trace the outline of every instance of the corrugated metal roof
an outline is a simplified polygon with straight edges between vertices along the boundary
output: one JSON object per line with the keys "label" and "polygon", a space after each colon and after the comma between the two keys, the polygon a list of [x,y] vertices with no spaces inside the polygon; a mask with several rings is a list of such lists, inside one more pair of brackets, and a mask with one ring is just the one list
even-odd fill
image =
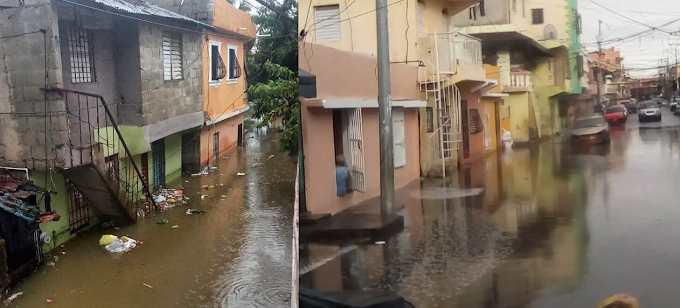
{"label": "corrugated metal roof", "polygon": [[202,26],[212,28],[212,26],[190,18],[185,16],[151,4],[143,0],[87,0],[120,11],[140,15],[154,16],[174,19],[186,21],[198,24]]}

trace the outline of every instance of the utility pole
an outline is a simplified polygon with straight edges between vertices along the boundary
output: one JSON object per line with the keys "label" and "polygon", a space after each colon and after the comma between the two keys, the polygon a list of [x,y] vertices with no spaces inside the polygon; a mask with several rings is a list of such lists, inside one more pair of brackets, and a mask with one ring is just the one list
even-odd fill
{"label": "utility pole", "polygon": [[389,55],[390,51],[388,21],[388,13],[386,0],[376,0],[377,38],[378,85],[379,123],[380,161],[381,213],[383,219],[392,217],[395,202],[394,169],[393,136],[390,67],[390,62]]}
{"label": "utility pole", "polygon": [[600,19],[598,22],[598,35],[597,37],[598,51],[597,68],[596,73],[597,93],[596,102],[599,108],[601,108],[602,103],[601,84],[601,80],[602,74],[600,64],[601,64],[602,48],[601,46],[602,40],[601,30],[602,22]]}

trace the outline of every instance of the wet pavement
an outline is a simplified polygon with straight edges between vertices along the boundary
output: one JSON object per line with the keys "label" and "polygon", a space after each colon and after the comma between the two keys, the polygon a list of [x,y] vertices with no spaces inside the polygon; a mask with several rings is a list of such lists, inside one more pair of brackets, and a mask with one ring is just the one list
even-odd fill
{"label": "wet pavement", "polygon": [[[260,132],[246,138],[246,147],[219,161],[219,168],[210,175],[202,177],[183,176],[182,182],[169,187],[183,186],[185,194],[191,198],[188,205],[182,205],[118,230],[98,230],[77,238],[56,249],[58,258],[56,265],[43,267],[10,292],[26,292],[9,307],[212,307],[290,307],[291,295],[291,252],[295,174],[295,160],[278,151],[277,134]],[[144,243],[127,254],[115,256],[98,245],[100,235],[109,233],[120,236],[125,235]],[[205,214],[185,215],[188,208],[204,210]],[[202,190],[201,185],[217,184],[216,189]],[[169,223],[160,226],[156,222],[166,218]],[[245,176],[237,177],[236,172],[246,172]],[[54,298],[54,303],[46,303],[46,298]],[[210,195],[201,201],[200,194]]]}
{"label": "wet pavement", "polygon": [[629,293],[639,298],[643,307],[673,307],[677,305],[680,251],[680,190],[672,188],[680,182],[680,131],[670,124],[661,129],[613,128],[611,145],[569,150],[556,143],[546,142],[533,149],[519,149],[475,163],[445,183],[442,179],[430,179],[410,185],[401,191],[399,201],[404,207],[400,212],[406,219],[406,230],[383,244],[359,245],[306,244],[300,250],[300,285],[321,291],[388,289],[398,293],[418,307],[595,307],[603,299],[615,293]]}

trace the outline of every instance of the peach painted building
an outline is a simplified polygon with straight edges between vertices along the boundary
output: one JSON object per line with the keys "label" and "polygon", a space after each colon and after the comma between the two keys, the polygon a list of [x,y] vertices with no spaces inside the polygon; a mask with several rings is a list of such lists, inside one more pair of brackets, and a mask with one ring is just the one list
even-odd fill
{"label": "peach painted building", "polygon": [[[380,163],[378,105],[377,99],[378,87],[375,71],[377,59],[372,56],[345,51],[311,43],[299,43],[299,68],[316,76],[317,98],[301,99],[302,127],[302,137],[304,149],[306,198],[307,210],[313,214],[334,214],[380,195]],[[399,189],[419,179],[419,163],[418,108],[425,106],[426,102],[419,99],[417,83],[417,67],[403,64],[391,64],[393,118],[395,188]],[[343,197],[338,197],[336,193],[335,160],[336,155],[344,155],[352,175],[354,191]]]}
{"label": "peach painted building", "polygon": [[213,26],[213,30],[204,32],[202,45],[203,105],[206,117],[203,128],[194,135],[190,134],[183,136],[182,144],[185,149],[182,156],[196,156],[194,157],[185,157],[185,161],[200,161],[200,167],[215,164],[217,158],[234,150],[243,142],[243,131],[244,113],[250,109],[245,92],[247,88],[244,67],[245,59],[256,39],[256,28],[249,13],[242,11],[225,1],[199,0],[174,1],[158,0],[150,0],[161,6]]}
{"label": "peach painted building", "polygon": [[[418,109],[420,150],[420,170],[422,174],[440,175],[445,169],[456,169],[459,164],[479,158],[488,149],[484,147],[484,130],[481,99],[485,92],[496,84],[496,80],[488,79],[482,64],[482,45],[479,39],[460,33],[453,25],[453,16],[479,1],[459,0],[405,0],[389,4],[390,62],[416,67],[417,78],[413,83],[418,86],[418,97],[427,103]],[[300,0],[299,5],[300,15],[299,28],[308,31],[304,42],[319,44],[347,51],[372,55],[377,55],[376,15],[363,13],[375,11],[375,1],[357,1],[350,4],[336,0]]]}

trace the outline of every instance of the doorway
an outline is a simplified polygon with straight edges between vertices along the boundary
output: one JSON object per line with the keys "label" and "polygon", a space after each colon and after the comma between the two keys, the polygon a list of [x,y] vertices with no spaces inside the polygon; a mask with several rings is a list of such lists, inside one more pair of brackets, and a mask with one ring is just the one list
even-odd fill
{"label": "doorway", "polygon": [[182,148],[181,152],[182,166],[182,173],[196,173],[200,171],[201,158],[200,155],[201,148],[200,141],[200,131],[192,131],[182,135]]}
{"label": "doorway", "polygon": [[469,124],[468,101],[462,98],[461,103],[461,115],[463,151],[463,159],[468,159],[470,154],[469,139],[470,131]]}
{"label": "doorway", "polygon": [[160,140],[156,141],[151,144],[153,164],[153,183],[154,191],[161,187],[165,186],[165,162],[165,139]]}
{"label": "doorway", "polygon": [[239,147],[243,147],[243,125],[242,123],[238,125],[237,130],[237,146]]}

